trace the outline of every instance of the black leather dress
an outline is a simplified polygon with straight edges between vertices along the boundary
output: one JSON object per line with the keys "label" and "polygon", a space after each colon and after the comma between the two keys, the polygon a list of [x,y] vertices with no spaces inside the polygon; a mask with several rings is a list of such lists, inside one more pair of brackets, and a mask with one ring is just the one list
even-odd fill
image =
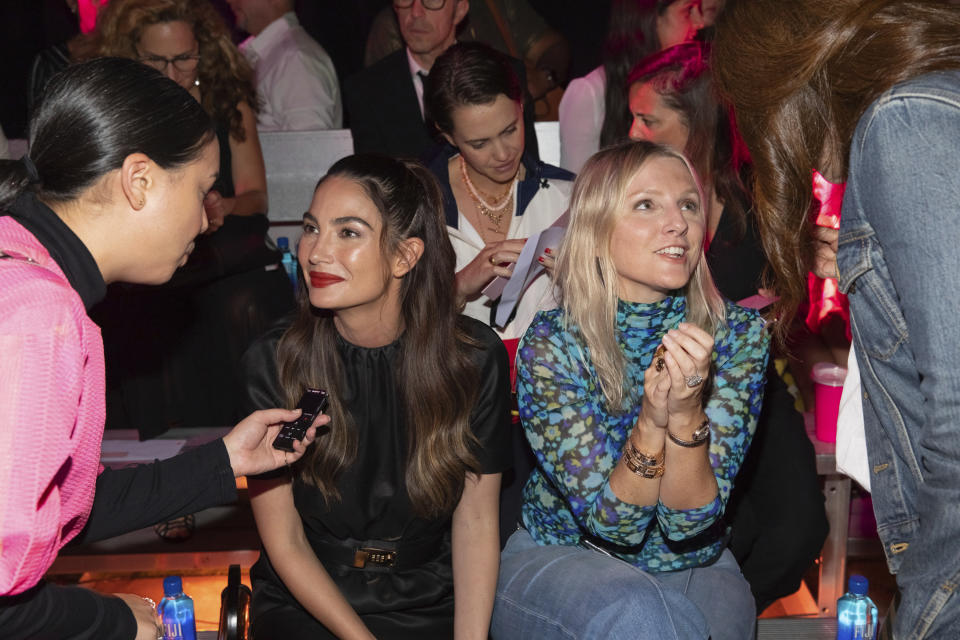
{"label": "black leather dress", "polygon": [[[453,634],[453,579],[451,563],[450,516],[428,521],[415,515],[406,491],[406,422],[396,373],[403,337],[389,345],[369,350],[338,339],[338,348],[345,370],[344,401],[354,423],[358,440],[357,457],[336,482],[342,499],[327,506],[318,489],[295,478],[293,486],[294,498],[308,539],[333,580],[377,638],[451,638]],[[467,330],[481,344],[476,353],[479,375],[476,381],[478,395],[470,425],[480,444],[476,451],[483,473],[499,473],[510,467],[509,378],[505,348],[493,332],[482,323],[463,317]],[[251,610],[253,636],[260,640],[334,637],[297,603],[273,569],[264,550],[251,571],[253,594]],[[285,329],[281,325],[251,347],[244,359],[250,410],[284,405],[276,377],[275,346]],[[361,570],[331,558],[331,551],[350,545],[349,540],[365,546],[398,546],[398,568],[369,566]],[[323,446],[322,436],[314,446]]]}

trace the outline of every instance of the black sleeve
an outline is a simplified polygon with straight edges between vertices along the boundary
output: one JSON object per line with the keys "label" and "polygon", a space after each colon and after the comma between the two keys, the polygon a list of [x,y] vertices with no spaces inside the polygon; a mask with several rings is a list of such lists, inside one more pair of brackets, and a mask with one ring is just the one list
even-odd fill
{"label": "black sleeve", "polygon": [[276,359],[278,342],[291,323],[292,318],[288,317],[278,322],[262,336],[252,343],[242,357],[240,365],[240,376],[243,386],[240,395],[240,407],[243,416],[258,410],[276,408],[285,408],[284,395],[280,386]]}
{"label": "black sleeve", "polygon": [[476,402],[471,415],[471,429],[480,444],[476,453],[482,473],[500,473],[512,467],[511,422],[510,412],[511,399],[508,358],[506,348],[496,334],[486,325],[475,320],[462,317],[471,336],[481,344],[477,358],[479,367],[479,387]]}
{"label": "black sleeve", "polygon": [[65,587],[43,582],[19,595],[0,597],[0,635],[7,640],[29,639],[34,640],[132,640],[136,635],[136,622],[132,612],[122,600],[80,587]]}
{"label": "black sleeve", "polygon": [[223,441],[219,439],[180,454],[170,459],[123,469],[107,469],[98,476],[93,506],[86,527],[70,544],[93,542],[128,532],[210,507],[234,501],[236,497],[236,482]]}
{"label": "black sleeve", "polygon": [[[273,408],[285,408],[284,394],[280,385],[277,364],[277,347],[280,339],[292,322],[292,317],[288,316],[275,323],[265,334],[252,343],[242,357],[240,367],[240,379],[243,387],[240,394],[240,407],[245,415],[258,410]],[[288,471],[282,467],[253,477],[260,478],[271,478],[284,476]]]}

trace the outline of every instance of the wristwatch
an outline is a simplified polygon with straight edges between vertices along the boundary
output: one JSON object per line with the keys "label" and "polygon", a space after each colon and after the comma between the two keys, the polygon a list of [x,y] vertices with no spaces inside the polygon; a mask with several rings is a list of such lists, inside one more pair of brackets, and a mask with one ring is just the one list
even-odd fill
{"label": "wristwatch", "polygon": [[668,430],[667,433],[671,441],[680,446],[690,448],[696,447],[707,442],[710,437],[710,420],[708,418],[703,421],[693,433],[690,441],[680,439]]}

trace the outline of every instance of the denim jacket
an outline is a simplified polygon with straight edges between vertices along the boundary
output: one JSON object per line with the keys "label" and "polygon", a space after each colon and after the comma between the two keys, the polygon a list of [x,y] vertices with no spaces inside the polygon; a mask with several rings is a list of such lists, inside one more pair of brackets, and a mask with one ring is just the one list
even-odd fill
{"label": "denim jacket", "polygon": [[861,368],[864,413],[873,498],[879,533],[891,572],[896,574],[902,598],[894,628],[896,639],[960,638],[960,597],[953,595],[960,582],[960,71],[927,74],[896,86],[877,99],[861,117],[852,142],[840,233],[838,259],[840,289],[849,295],[853,340]]}

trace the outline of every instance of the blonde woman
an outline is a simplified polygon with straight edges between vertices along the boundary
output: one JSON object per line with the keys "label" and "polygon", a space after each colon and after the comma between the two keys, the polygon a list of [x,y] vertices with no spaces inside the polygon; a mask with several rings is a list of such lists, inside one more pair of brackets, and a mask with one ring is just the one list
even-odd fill
{"label": "blonde woman", "polygon": [[702,192],[686,159],[664,147],[640,141],[603,150],[588,161],[574,186],[568,230],[555,267],[561,307],[538,313],[521,343],[518,358],[518,400],[525,431],[538,463],[525,488],[521,526],[504,548],[493,626],[494,637],[531,638],[577,637],[746,639],[754,636],[755,612],[750,589],[728,549],[721,518],[733,481],[754,432],[762,398],[768,342],[761,317],[721,299],[702,257],[705,226]]}

